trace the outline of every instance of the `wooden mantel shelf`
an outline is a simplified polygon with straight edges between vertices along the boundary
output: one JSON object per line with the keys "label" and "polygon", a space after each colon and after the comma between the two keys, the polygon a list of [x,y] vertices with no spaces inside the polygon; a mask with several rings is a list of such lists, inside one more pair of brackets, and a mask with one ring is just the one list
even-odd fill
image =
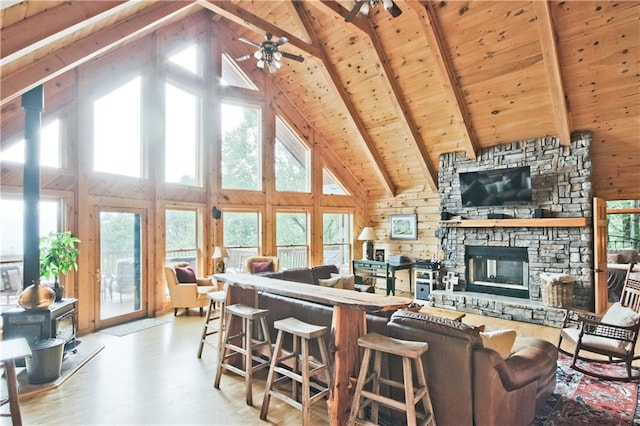
{"label": "wooden mantel shelf", "polygon": [[588,219],[583,217],[577,218],[566,218],[512,219],[484,219],[454,220],[440,221],[440,225],[447,227],[475,228],[512,227],[586,227],[588,224]]}

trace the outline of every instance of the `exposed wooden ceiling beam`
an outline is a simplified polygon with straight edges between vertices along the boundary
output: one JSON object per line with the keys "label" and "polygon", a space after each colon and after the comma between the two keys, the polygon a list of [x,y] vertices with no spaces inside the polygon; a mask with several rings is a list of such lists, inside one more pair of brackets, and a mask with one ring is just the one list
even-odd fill
{"label": "exposed wooden ceiling beam", "polygon": [[[366,146],[366,152],[373,166],[375,172],[389,195],[395,196],[395,187],[389,175],[384,166],[382,159],[375,146],[360,116],[356,107],[351,100],[349,95],[338,77],[338,73],[334,65],[329,58],[324,49],[320,46],[320,56],[318,56],[322,61],[327,75],[332,82],[349,113],[351,118],[364,142]],[[294,1],[293,4],[306,30],[311,36],[313,40],[319,40],[303,6],[300,2]]]}
{"label": "exposed wooden ceiling beam", "polygon": [[90,35],[69,45],[60,48],[41,59],[8,76],[2,76],[2,81],[0,106],[3,105],[31,89],[115,47],[120,46],[140,35],[150,31],[190,8],[196,7],[192,2],[159,2],[158,4],[145,9],[114,25]]}
{"label": "exposed wooden ceiling beam", "polygon": [[534,1],[533,5],[537,15],[537,21],[539,26],[540,40],[551,93],[551,100],[561,145],[569,146],[571,141],[571,130],[572,126],[570,113],[568,108],[557,46],[557,39],[549,7],[548,1]]}
{"label": "exposed wooden ceiling beam", "polygon": [[[409,114],[409,109],[397,79],[393,77],[394,73],[389,62],[379,37],[375,30],[371,19],[355,19],[356,23],[355,26],[366,34],[370,39],[378,57],[381,67],[383,78],[387,85],[390,93],[390,99],[396,111],[398,118],[405,130],[405,134],[411,135],[407,137],[409,143],[417,152],[419,163],[426,178],[428,183],[432,189],[437,191],[437,169],[434,165],[418,127]],[[334,1],[322,1],[322,4],[326,6],[340,17],[345,19],[349,11]]]}
{"label": "exposed wooden ceiling beam", "polygon": [[[318,57],[322,56],[317,46],[308,43],[282,29],[228,1],[218,1],[198,0],[198,4],[227,19],[253,31],[259,34],[263,34],[267,32],[271,33],[275,36],[285,36],[289,40],[288,44],[293,46],[312,56]],[[310,37],[311,41],[315,39]]]}
{"label": "exposed wooden ceiling beam", "polygon": [[0,47],[0,66],[5,64],[72,34],[93,24],[97,21],[120,12],[124,9],[132,7],[132,3],[121,1],[95,2],[67,2],[16,23],[7,27],[3,27],[0,33],[1,40]]}
{"label": "exposed wooden ceiling beam", "polygon": [[467,156],[471,159],[475,159],[477,155],[479,145],[471,124],[471,119],[460,87],[457,80],[453,64],[449,58],[447,51],[437,19],[435,10],[432,2],[424,0],[416,1],[411,0],[406,3],[419,15],[419,21],[432,53],[447,92],[450,102],[459,118],[466,148]]}

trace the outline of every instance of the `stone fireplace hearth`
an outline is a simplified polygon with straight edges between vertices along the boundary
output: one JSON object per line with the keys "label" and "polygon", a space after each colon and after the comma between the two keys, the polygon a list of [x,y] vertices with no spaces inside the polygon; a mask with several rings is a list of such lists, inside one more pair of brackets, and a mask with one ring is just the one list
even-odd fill
{"label": "stone fireplace hearth", "polygon": [[[475,160],[469,160],[464,152],[444,154],[440,157],[439,180],[440,207],[453,219],[441,222],[440,243],[445,255],[444,270],[456,272],[460,283],[455,291],[478,292],[507,296],[516,296],[530,300],[535,305],[541,303],[540,276],[542,272],[568,274],[576,279],[574,291],[574,306],[590,309],[593,305],[593,287],[592,268],[593,234],[590,222],[592,215],[591,163],[589,152],[592,136],[588,133],[574,133],[570,146],[561,146],[557,137],[549,137],[501,145],[482,151]],[[529,165],[531,176],[532,201],[508,203],[500,206],[462,206],[459,173],[464,172],[506,169]],[[481,248],[496,248],[499,253],[505,248],[516,248],[528,255],[527,261],[516,272],[514,263],[501,263],[502,273],[485,269],[497,268],[500,263],[491,262],[487,265],[469,268],[468,249],[472,251]],[[504,271],[511,275],[526,274],[523,280],[528,285],[515,288],[519,294],[511,294],[503,289],[513,287],[513,282],[501,287],[498,281],[513,281]],[[488,273],[484,283],[470,282],[470,276],[483,273],[483,267]],[[536,219],[536,209],[542,209],[545,219]],[[503,219],[493,220],[488,218],[498,217]],[[577,222],[570,219],[583,219]],[[479,278],[471,277],[475,282]]]}

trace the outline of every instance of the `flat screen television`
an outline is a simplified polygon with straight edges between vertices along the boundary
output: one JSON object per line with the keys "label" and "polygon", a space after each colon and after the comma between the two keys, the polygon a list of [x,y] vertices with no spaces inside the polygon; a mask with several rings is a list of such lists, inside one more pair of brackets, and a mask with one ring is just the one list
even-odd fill
{"label": "flat screen television", "polygon": [[532,202],[532,190],[530,170],[529,166],[519,167],[483,171],[465,172],[459,173],[461,195],[463,207],[483,206],[501,206],[507,204],[514,204]]}

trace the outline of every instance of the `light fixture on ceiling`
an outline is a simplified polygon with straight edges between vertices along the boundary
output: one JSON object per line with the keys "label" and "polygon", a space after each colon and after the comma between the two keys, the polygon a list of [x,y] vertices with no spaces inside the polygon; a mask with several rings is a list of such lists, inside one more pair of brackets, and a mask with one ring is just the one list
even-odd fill
{"label": "light fixture on ceiling", "polygon": [[345,19],[346,22],[350,22],[360,13],[368,16],[369,10],[373,8],[379,4],[382,4],[384,9],[388,11],[394,19],[402,14],[402,11],[396,4],[393,0],[357,0],[353,8],[350,12]]}
{"label": "light fixture on ceiling", "polygon": [[289,42],[286,37],[281,37],[276,41],[272,41],[273,35],[270,33],[265,33],[265,41],[259,44],[240,36],[239,40],[247,44],[257,47],[259,49],[252,55],[246,55],[236,58],[237,63],[248,59],[252,56],[257,60],[257,67],[263,70],[266,66],[270,73],[274,73],[281,68],[282,64],[281,60],[284,58],[291,59],[302,63],[305,59],[301,56],[279,51],[279,47]]}

